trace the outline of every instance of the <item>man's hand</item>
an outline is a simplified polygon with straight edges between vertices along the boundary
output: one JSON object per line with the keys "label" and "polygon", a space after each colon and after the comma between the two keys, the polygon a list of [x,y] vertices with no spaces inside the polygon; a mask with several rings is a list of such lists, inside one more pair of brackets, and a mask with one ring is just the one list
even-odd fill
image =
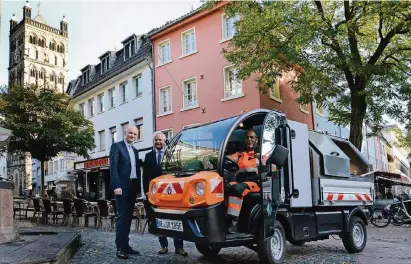
{"label": "man's hand", "polygon": [[117,195],[122,195],[122,189],[120,188],[118,188],[114,190],[114,194]]}

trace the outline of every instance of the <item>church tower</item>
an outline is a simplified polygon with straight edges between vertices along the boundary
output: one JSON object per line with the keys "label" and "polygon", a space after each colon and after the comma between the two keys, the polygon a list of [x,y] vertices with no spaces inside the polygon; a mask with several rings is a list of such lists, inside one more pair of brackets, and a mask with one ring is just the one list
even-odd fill
{"label": "church tower", "polygon": [[[49,25],[45,19],[40,13],[40,4],[38,4],[37,15],[33,18],[33,10],[28,0],[23,7],[22,18],[20,21],[14,14],[10,20],[9,57],[9,76],[8,83],[10,88],[13,85],[36,85],[47,88],[54,89],[58,92],[64,93],[68,78],[68,69],[67,65],[68,57],[68,24],[67,19],[63,16],[60,24],[60,28],[55,28]],[[14,180],[15,186],[15,195],[20,195],[24,189],[32,189],[32,161],[30,153],[9,153],[7,159],[7,169],[9,178]]]}
{"label": "church tower", "polygon": [[67,65],[68,57],[68,23],[64,15],[60,23],[60,29],[51,27],[40,13],[40,3],[38,6],[38,10],[37,14],[33,19],[32,8],[28,0],[23,8],[23,17],[20,22],[15,15],[11,18],[10,23],[9,78],[9,87],[13,83],[20,85],[28,85],[35,84],[41,87],[55,88],[58,92],[63,92],[67,82],[68,69]]}

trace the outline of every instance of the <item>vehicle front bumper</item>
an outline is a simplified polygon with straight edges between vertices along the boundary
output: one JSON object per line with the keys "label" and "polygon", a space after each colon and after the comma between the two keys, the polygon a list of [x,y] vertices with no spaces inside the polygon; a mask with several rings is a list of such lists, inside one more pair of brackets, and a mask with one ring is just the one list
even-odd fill
{"label": "vehicle front bumper", "polygon": [[[225,208],[224,202],[204,208],[194,208],[187,211],[168,209],[160,209],[156,208],[146,199],[144,203],[147,216],[149,222],[148,225],[148,232],[154,235],[180,239],[196,243],[204,244],[221,243],[225,242],[226,233]],[[174,220],[178,220],[182,221],[184,232],[158,228],[156,219]]]}

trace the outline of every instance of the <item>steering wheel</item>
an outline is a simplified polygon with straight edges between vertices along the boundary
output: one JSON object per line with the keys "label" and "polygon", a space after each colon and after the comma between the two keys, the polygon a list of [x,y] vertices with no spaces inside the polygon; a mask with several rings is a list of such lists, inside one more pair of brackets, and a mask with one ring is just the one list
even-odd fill
{"label": "steering wheel", "polygon": [[238,164],[226,156],[224,156],[223,161],[223,168],[228,171],[233,172],[239,170],[239,168]]}

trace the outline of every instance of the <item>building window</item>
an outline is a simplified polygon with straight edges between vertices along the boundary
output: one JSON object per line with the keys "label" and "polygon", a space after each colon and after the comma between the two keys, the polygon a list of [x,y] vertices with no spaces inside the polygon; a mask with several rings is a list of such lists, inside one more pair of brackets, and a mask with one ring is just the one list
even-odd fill
{"label": "building window", "polygon": [[58,60],[56,55],[55,58],[55,65],[58,65]]}
{"label": "building window", "polygon": [[172,107],[171,102],[171,87],[169,86],[160,89],[159,100],[160,100],[159,104],[160,108],[160,114],[164,114],[170,112],[171,112]]}
{"label": "building window", "polygon": [[196,46],[195,29],[193,28],[182,33],[182,37],[181,35],[182,41],[182,56],[185,56],[190,54],[196,52]]}
{"label": "building window", "polygon": [[303,104],[305,105],[300,105],[300,110],[305,113],[308,114],[309,113],[308,106],[307,104]]}
{"label": "building window", "polygon": [[[45,52],[43,56],[44,56],[44,61],[45,63],[49,63],[49,58],[47,54]],[[36,56],[37,58],[37,55]]]}
{"label": "building window", "polygon": [[169,129],[161,131],[165,134],[166,140],[170,140],[169,141],[171,140],[173,136],[172,129]]}
{"label": "building window", "polygon": [[101,73],[103,73],[109,70],[109,56],[104,57],[101,61]]}
{"label": "building window", "polygon": [[138,97],[142,95],[141,77],[141,74],[140,74],[135,77],[134,78],[134,84],[136,97]]}
{"label": "building window", "polygon": [[144,133],[143,118],[139,118],[134,120],[134,123],[137,128],[139,132],[137,138],[137,140],[143,140],[144,138]]}
{"label": "building window", "polygon": [[158,44],[158,50],[159,58],[158,65],[161,65],[166,63],[171,62],[171,57],[170,44],[170,40],[168,39]]}
{"label": "building window", "polygon": [[116,141],[116,127],[112,127],[111,126],[110,131],[111,144],[114,144]]}
{"label": "building window", "polygon": [[279,78],[276,79],[276,83],[271,87],[270,92],[270,98],[279,102],[282,102],[280,90],[280,86],[279,79]]}
{"label": "building window", "polygon": [[32,68],[31,70],[30,68],[30,76],[32,77],[36,77],[36,69]]}
{"label": "building window", "polygon": [[125,43],[124,49],[125,59],[127,59],[134,55],[135,53],[135,40],[133,40],[131,41],[126,44]]}
{"label": "building window", "polygon": [[193,78],[183,81],[184,93],[183,101],[183,105],[184,109],[193,107],[198,106],[197,97],[197,91],[196,78]]}
{"label": "building window", "polygon": [[123,140],[125,137],[125,132],[129,125],[129,122],[128,122],[121,124],[123,136]]}
{"label": "building window", "polygon": [[35,54],[35,58],[38,59],[39,59],[39,53],[36,49]]}
{"label": "building window", "polygon": [[225,98],[227,98],[239,96],[243,94],[242,87],[242,80],[237,77],[238,71],[238,69],[233,66],[229,66],[224,68],[224,80],[225,94]]}
{"label": "building window", "polygon": [[60,171],[62,172],[64,169],[64,159],[61,159],[60,162]]}
{"label": "building window", "polygon": [[105,131],[103,130],[98,132],[99,136],[99,149],[100,151],[104,151],[105,149]]}
{"label": "building window", "polygon": [[109,95],[109,100],[110,108],[113,108],[115,105],[115,88],[113,88],[108,91]]}
{"label": "building window", "polygon": [[89,81],[89,70],[85,70],[83,73],[83,85],[88,83]]}
{"label": "building window", "polygon": [[79,106],[79,110],[81,114],[85,117],[85,103],[81,103]]}
{"label": "building window", "polygon": [[104,94],[100,94],[99,96],[98,94],[98,100],[99,110],[100,114],[102,112],[104,112]]}
{"label": "building window", "polygon": [[54,170],[53,170],[56,174],[58,171],[58,161],[56,161],[58,160],[54,161]]}
{"label": "building window", "polygon": [[239,22],[239,16],[229,17],[228,17],[225,15],[222,16],[223,30],[223,40],[231,39],[236,33],[236,29],[235,24],[238,20]]}
{"label": "building window", "polygon": [[121,92],[122,99],[122,103],[125,103],[127,100],[127,82],[123,82],[125,83],[120,84]]}
{"label": "building window", "polygon": [[89,115],[90,117],[94,116],[94,97],[93,99],[89,99],[88,103],[89,109]]}

